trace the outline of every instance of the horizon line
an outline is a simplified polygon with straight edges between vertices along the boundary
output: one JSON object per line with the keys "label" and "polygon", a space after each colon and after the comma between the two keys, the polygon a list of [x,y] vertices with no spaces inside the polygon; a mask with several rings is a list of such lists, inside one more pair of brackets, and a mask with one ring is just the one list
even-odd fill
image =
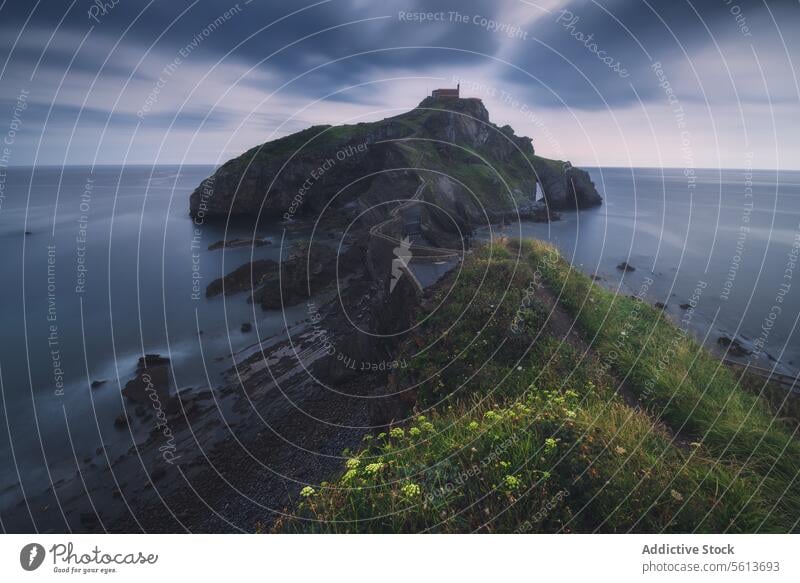
{"label": "horizon line", "polygon": [[[220,163],[199,162],[187,163],[160,163],[156,164],[146,163],[128,163],[68,164],[14,164],[6,166],[0,166],[0,172],[9,169],[54,168],[118,167],[131,167],[140,166],[145,167],[174,166],[179,167],[202,166],[220,167],[230,160]],[[763,171],[780,172],[784,171],[799,172],[800,168],[766,168],[720,167],[711,167],[699,166],[695,167],[677,166],[628,166],[606,165],[602,166],[578,164],[571,164],[577,168],[590,169],[641,169],[664,170],[686,170],[690,168],[695,171],[700,170],[714,170]]]}

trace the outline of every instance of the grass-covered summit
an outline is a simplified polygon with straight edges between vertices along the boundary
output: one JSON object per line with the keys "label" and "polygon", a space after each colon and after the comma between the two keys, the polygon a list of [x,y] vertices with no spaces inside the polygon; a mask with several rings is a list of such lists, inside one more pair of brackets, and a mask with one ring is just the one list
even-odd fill
{"label": "grass-covered summit", "polygon": [[[642,300],[611,294],[568,265],[551,246],[510,240],[483,247],[467,259],[460,273],[441,283],[430,307],[449,292],[448,301],[432,312],[419,307],[420,328],[400,348],[399,358],[407,359],[410,367],[397,372],[390,386],[415,404],[389,428],[366,435],[360,449],[345,452],[340,472],[328,482],[297,487],[300,503],[275,525],[277,531],[330,532],[797,532],[800,513],[800,445],[795,436],[797,416],[787,415],[786,396],[778,402],[764,398],[769,387],[738,376]],[[435,348],[420,355],[420,347],[436,340]]]}

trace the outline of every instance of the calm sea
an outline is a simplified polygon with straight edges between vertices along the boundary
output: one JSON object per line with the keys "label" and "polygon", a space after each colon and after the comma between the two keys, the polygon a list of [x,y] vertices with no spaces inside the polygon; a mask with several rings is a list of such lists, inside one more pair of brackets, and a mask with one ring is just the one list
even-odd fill
{"label": "calm sea", "polygon": [[[283,332],[284,315],[247,304],[242,295],[205,299],[204,288],[213,279],[254,258],[279,258],[282,224],[258,224],[257,235],[274,239],[274,246],[207,251],[208,245],[225,237],[252,237],[253,224],[194,224],[187,214],[188,194],[214,169],[210,167],[120,167],[18,168],[5,171],[0,192],[0,253],[5,276],[0,291],[0,387],[2,394],[0,444],[0,509],[2,515],[61,480],[71,480],[102,445],[114,458],[130,449],[136,436],[113,426],[125,406],[119,391],[133,375],[137,358],[143,353],[159,353],[172,358],[174,388],[215,385],[230,362],[219,357],[248,350],[259,339]],[[795,265],[800,238],[800,172],[701,170],[691,181],[679,170],[595,168],[589,171],[606,201],[602,207],[564,215],[560,222],[506,226],[503,232],[552,240],[577,267],[602,276],[604,285],[635,294],[648,279],[648,300],[663,302],[676,321],[684,311],[678,306],[695,296],[691,332],[714,349],[720,333],[736,334],[753,341],[761,337],[768,353],[789,373],[800,360],[800,344],[794,334],[800,309],[800,273]],[[302,305],[285,316],[288,322],[305,317]],[[623,260],[637,268],[624,276],[616,267]],[[253,333],[240,331],[243,322],[254,323]],[[302,238],[303,232],[291,230],[287,239]],[[107,381],[95,390],[89,385],[96,380]],[[762,366],[776,364],[764,356]]]}
{"label": "calm sea", "polygon": [[[664,303],[668,315],[721,357],[724,351],[717,342],[721,335],[738,338],[754,354],[746,358],[752,365],[795,376],[800,362],[800,342],[796,332],[800,311],[800,171],[700,170],[689,176],[680,169],[612,168],[589,168],[590,174],[605,199],[604,206],[575,213],[563,213],[560,221],[544,224],[524,224],[505,227],[502,233],[550,240],[572,263],[588,274],[598,274],[601,285],[628,294],[643,294],[652,303]],[[616,267],[625,261],[636,270],[624,272]],[[680,306],[689,303],[693,308],[690,314]]]}

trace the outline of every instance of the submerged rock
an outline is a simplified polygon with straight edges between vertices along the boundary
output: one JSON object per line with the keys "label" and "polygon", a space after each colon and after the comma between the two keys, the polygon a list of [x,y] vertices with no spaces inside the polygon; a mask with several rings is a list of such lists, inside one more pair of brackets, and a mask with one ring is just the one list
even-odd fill
{"label": "submerged rock", "polygon": [[735,357],[742,357],[747,356],[753,353],[753,349],[749,345],[750,343],[743,339],[742,339],[724,334],[718,338],[717,343],[721,346],[727,349],[728,354]]}
{"label": "submerged rock", "polygon": [[494,222],[500,222],[504,224],[513,224],[519,220],[525,220],[538,223],[543,223],[561,220],[561,214],[553,208],[552,208],[543,200],[541,200],[521,207],[515,211],[506,213],[494,214],[490,215]]}
{"label": "submerged rock", "polygon": [[617,265],[617,269],[626,272],[632,272],[636,270],[636,268],[624,261]]}
{"label": "submerged rock", "polygon": [[546,204],[539,202],[534,205],[529,212],[522,217],[534,222],[545,223],[553,221],[557,221],[561,219],[561,215],[556,210],[552,209]]}

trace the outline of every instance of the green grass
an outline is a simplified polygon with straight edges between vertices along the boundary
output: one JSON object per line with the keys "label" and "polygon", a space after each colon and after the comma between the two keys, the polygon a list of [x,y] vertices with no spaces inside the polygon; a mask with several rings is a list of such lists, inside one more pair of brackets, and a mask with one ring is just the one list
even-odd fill
{"label": "green grass", "polygon": [[531,181],[534,173],[521,156],[515,161],[504,161],[497,159],[490,148],[483,148],[473,151],[466,148],[443,147],[435,142],[423,139],[417,140],[412,139],[405,143],[417,153],[409,158],[423,167],[452,177],[469,189],[470,193],[478,199],[483,208],[494,211],[512,211],[515,207],[514,200],[519,204],[522,199],[531,200]]}
{"label": "green grass", "polygon": [[[772,421],[768,405],[737,387],[728,370],[713,366],[717,361],[683,336],[667,371],[654,376],[655,361],[680,334],[654,310],[614,296],[573,271],[548,246],[511,241],[478,250],[467,260],[446,301],[401,348],[401,356],[409,358],[409,368],[398,372],[397,387],[415,386],[416,410],[389,431],[365,436],[364,447],[346,455],[341,475],[313,489],[305,489],[290,519],[279,520],[274,530],[285,532],[629,532],[785,532],[795,529],[799,506],[792,473],[797,468],[797,442],[792,440],[787,425]],[[557,291],[597,350],[588,354],[553,335],[547,309],[538,299],[537,281]],[[611,344],[634,308],[640,315],[635,326],[626,328],[627,350],[609,365]],[[628,374],[630,390],[646,399],[646,409],[629,405],[617,392],[617,379]],[[410,358],[426,342],[437,341],[422,357]],[[681,446],[671,436],[682,425]]]}
{"label": "green grass", "polygon": [[[411,151],[405,157],[410,165],[418,165],[451,176],[465,185],[486,209],[493,211],[513,211],[520,202],[529,201],[533,193],[534,172],[530,162],[546,164],[560,172],[563,162],[534,156],[515,155],[510,159],[503,159],[487,144],[474,151],[441,144],[427,139],[426,123],[439,114],[435,111],[418,108],[381,121],[337,126],[317,125],[255,147],[225,164],[223,168],[233,173],[241,173],[247,169],[256,176],[263,162],[272,161],[283,161],[294,154],[318,157],[320,161],[335,155],[337,150],[347,144],[357,144],[367,141],[383,125],[392,125],[392,136],[400,141],[389,142],[402,151]],[[442,103],[430,101],[428,107],[441,107]],[[444,106],[458,108],[458,104],[444,102]]]}
{"label": "green grass", "polygon": [[[770,408],[769,401],[745,390],[733,372],[662,316],[659,311],[637,300],[608,293],[597,286],[586,276],[569,267],[563,259],[545,265],[544,274],[549,285],[558,291],[565,306],[572,311],[580,325],[601,353],[616,355],[611,364],[621,376],[627,377],[633,390],[652,415],[661,418],[675,430],[696,438],[716,458],[742,464],[764,479],[753,499],[763,498],[775,504],[775,514],[787,513],[785,525],[796,528],[800,506],[800,443],[795,439],[794,428]],[[529,260],[541,260],[550,250],[545,244],[535,243],[530,246]]]}
{"label": "green grass", "polygon": [[538,155],[531,155],[530,157],[532,162],[535,164],[540,164],[548,167],[554,171],[559,172],[563,169],[565,162],[560,160],[552,159],[545,158]]}

